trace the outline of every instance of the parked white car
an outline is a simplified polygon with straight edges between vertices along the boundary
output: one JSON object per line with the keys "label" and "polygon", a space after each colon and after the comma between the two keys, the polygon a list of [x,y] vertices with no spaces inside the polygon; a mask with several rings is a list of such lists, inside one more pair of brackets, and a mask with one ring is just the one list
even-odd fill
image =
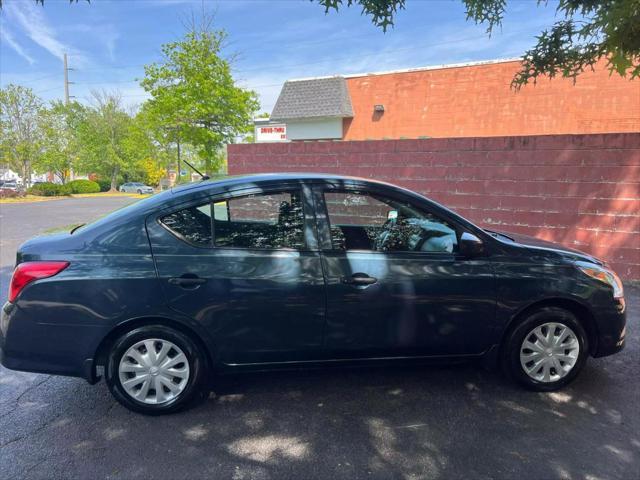
{"label": "parked white car", "polygon": [[119,187],[119,191],[122,192],[144,194],[153,194],[154,192],[152,187],[139,182],[129,182],[123,184]]}
{"label": "parked white car", "polygon": [[8,180],[6,181],[0,181],[0,190],[11,190],[16,191],[20,188],[15,180]]}

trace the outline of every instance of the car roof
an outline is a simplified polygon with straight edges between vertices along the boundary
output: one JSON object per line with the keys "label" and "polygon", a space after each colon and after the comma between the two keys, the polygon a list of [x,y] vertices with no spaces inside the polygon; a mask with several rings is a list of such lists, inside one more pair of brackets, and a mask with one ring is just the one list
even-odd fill
{"label": "car roof", "polygon": [[205,189],[214,187],[232,188],[236,186],[241,186],[250,183],[255,184],[259,184],[302,181],[307,182],[320,182],[343,181],[358,183],[376,184],[396,188],[400,187],[385,182],[358,177],[332,174],[316,173],[300,173],[291,172],[287,173],[270,173],[230,176],[219,179],[213,179],[190,183],[174,187],[170,190],[175,193]]}

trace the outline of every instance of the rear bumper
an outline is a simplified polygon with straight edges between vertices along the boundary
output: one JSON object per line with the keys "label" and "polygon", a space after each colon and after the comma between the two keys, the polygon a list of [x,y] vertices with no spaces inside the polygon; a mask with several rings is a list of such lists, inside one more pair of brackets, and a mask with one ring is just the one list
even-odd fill
{"label": "rear bumper", "polygon": [[95,344],[103,334],[102,329],[94,327],[83,327],[63,325],[55,325],[35,322],[22,313],[17,305],[7,302],[2,308],[0,315],[0,363],[5,367],[12,370],[77,377],[84,378],[91,383],[95,383],[96,379],[89,347]]}

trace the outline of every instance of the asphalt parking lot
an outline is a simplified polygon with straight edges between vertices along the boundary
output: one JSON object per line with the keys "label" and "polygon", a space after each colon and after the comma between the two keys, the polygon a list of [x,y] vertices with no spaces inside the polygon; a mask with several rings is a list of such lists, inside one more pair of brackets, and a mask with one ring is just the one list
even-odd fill
{"label": "asphalt parking lot", "polygon": [[[375,478],[438,479],[640,479],[640,287],[627,286],[629,321],[628,347],[617,356],[590,360],[582,375],[566,390],[549,394],[532,393],[515,387],[497,375],[473,365],[392,369],[382,368],[254,374],[222,379],[208,400],[188,412],[156,418],[131,413],[115,402],[103,382],[91,387],[84,380],[14,372],[0,368],[0,479],[105,478],[121,479],[210,478],[256,479]],[[57,226],[87,221],[134,200],[126,197],[57,200],[39,203],[0,205],[0,299],[4,302],[17,246],[27,238]]]}

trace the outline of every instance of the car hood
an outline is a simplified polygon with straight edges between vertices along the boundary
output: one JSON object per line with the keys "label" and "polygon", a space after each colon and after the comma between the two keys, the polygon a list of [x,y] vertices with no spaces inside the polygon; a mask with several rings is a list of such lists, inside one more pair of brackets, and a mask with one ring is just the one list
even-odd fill
{"label": "car hood", "polygon": [[604,266],[605,262],[587,253],[552,242],[540,239],[535,237],[508,232],[495,232],[511,238],[513,242],[506,241],[499,237],[498,240],[514,245],[539,250],[546,251],[567,258],[574,260],[586,261]]}

